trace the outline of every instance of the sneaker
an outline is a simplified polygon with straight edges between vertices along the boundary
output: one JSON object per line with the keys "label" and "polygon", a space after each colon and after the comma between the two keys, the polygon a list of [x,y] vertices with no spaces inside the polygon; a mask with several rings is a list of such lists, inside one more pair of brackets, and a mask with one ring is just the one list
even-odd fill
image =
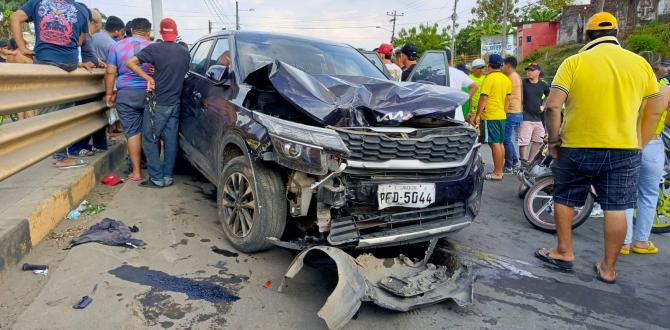
{"label": "sneaker", "polygon": [[505,167],[503,170],[503,173],[506,174],[513,174],[515,173],[515,169],[513,168],[509,168]]}

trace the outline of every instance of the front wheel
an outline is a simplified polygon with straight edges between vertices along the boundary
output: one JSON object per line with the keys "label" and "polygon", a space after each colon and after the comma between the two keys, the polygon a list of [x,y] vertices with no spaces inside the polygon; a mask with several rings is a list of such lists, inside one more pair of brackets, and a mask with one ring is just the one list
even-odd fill
{"label": "front wheel", "polygon": [[663,233],[670,233],[670,180],[666,179],[661,185],[659,191],[659,200],[658,200],[656,216],[654,222],[652,226],[652,233],[660,234]]}
{"label": "front wheel", "polygon": [[[524,199],[524,204],[523,208],[526,219],[532,226],[542,231],[552,233],[556,232],[556,226],[554,218],[554,206],[553,193],[554,177],[547,177],[537,181],[533,187],[528,191]],[[590,215],[594,205],[594,200],[593,195],[589,194],[584,206],[576,208],[572,226],[573,229],[581,225],[587,220]]]}
{"label": "front wheel", "polygon": [[285,187],[280,175],[259,162],[253,162],[253,171],[246,157],[240,156],[231,160],[225,167],[220,177],[217,192],[217,197],[219,212],[219,218],[226,236],[230,242],[237,250],[247,253],[259,252],[268,248],[272,245],[265,238],[270,237],[282,237],[286,222],[287,206],[284,197]]}

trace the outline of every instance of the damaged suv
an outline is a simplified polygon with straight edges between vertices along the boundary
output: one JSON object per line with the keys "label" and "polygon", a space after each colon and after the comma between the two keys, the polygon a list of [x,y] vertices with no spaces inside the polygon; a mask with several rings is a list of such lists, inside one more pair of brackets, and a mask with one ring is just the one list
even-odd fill
{"label": "damaged suv", "polygon": [[[432,78],[446,79],[446,70],[420,63],[415,66],[426,79],[421,82],[402,83],[391,81],[361,53],[347,45],[299,37],[266,33],[225,31],[202,38],[191,49],[191,68],[185,80],[182,98],[180,145],[187,159],[217,186],[219,217],[226,237],[236,249],[249,253],[267,249],[271,244],[302,250],[285,277],[292,277],[301,267],[304,256],[312,251],[329,255],[347,279],[338,282],[348,294],[350,307],[334,306],[322,309],[329,327],[336,328],[348,321],[362,301],[373,301],[387,308],[405,310],[451,298],[464,303],[471,300],[472,292],[466,289],[470,272],[431,266],[428,261],[438,239],[471,223],[479,211],[483,179],[483,163],[479,155],[476,131],[467,124],[453,120],[454,114],[467,99],[467,94],[434,83]],[[342,250],[356,250],[424,242],[430,243],[424,260],[411,260],[403,256],[385,263],[364,254],[355,260]],[[373,265],[407,265],[395,274],[392,268],[375,274]],[[359,272],[350,270],[370,262],[370,267]]]}
{"label": "damaged suv", "polygon": [[[367,248],[428,241],[469,225],[478,213],[483,182],[483,164],[479,155],[476,131],[468,125],[451,119],[467,97],[466,93],[429,83],[399,83],[391,81],[364,56],[351,46],[298,37],[256,32],[222,32],[201,39],[192,47],[190,72],[185,80],[182,101],[180,144],[186,158],[217,186],[220,221],[227,238],[241,252],[256,252],[280,243],[288,222],[304,234],[297,245],[329,245],[347,248]],[[415,70],[428,70],[419,63]]]}

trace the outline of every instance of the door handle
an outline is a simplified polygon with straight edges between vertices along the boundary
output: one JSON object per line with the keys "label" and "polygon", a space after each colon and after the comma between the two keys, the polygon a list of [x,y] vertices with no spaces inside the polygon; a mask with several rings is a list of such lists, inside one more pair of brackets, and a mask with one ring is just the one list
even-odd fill
{"label": "door handle", "polygon": [[201,93],[200,93],[196,91],[195,91],[191,94],[193,95],[193,99],[197,101],[199,101],[203,98],[202,97]]}

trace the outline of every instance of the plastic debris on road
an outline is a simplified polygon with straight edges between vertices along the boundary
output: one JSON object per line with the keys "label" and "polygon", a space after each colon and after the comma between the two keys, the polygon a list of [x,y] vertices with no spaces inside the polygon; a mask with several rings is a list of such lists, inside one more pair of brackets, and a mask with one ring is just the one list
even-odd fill
{"label": "plastic debris on road", "polygon": [[263,288],[270,288],[272,285],[272,281],[268,279],[269,280],[266,280],[263,286],[265,287]]}
{"label": "plastic debris on road", "polygon": [[48,265],[44,265],[32,264],[24,263],[22,266],[22,270],[25,271],[31,271],[35,274],[42,275],[48,275]]}
{"label": "plastic debris on road", "polygon": [[81,216],[81,212],[78,210],[76,209],[69,212],[66,218],[69,220],[76,220]]}

